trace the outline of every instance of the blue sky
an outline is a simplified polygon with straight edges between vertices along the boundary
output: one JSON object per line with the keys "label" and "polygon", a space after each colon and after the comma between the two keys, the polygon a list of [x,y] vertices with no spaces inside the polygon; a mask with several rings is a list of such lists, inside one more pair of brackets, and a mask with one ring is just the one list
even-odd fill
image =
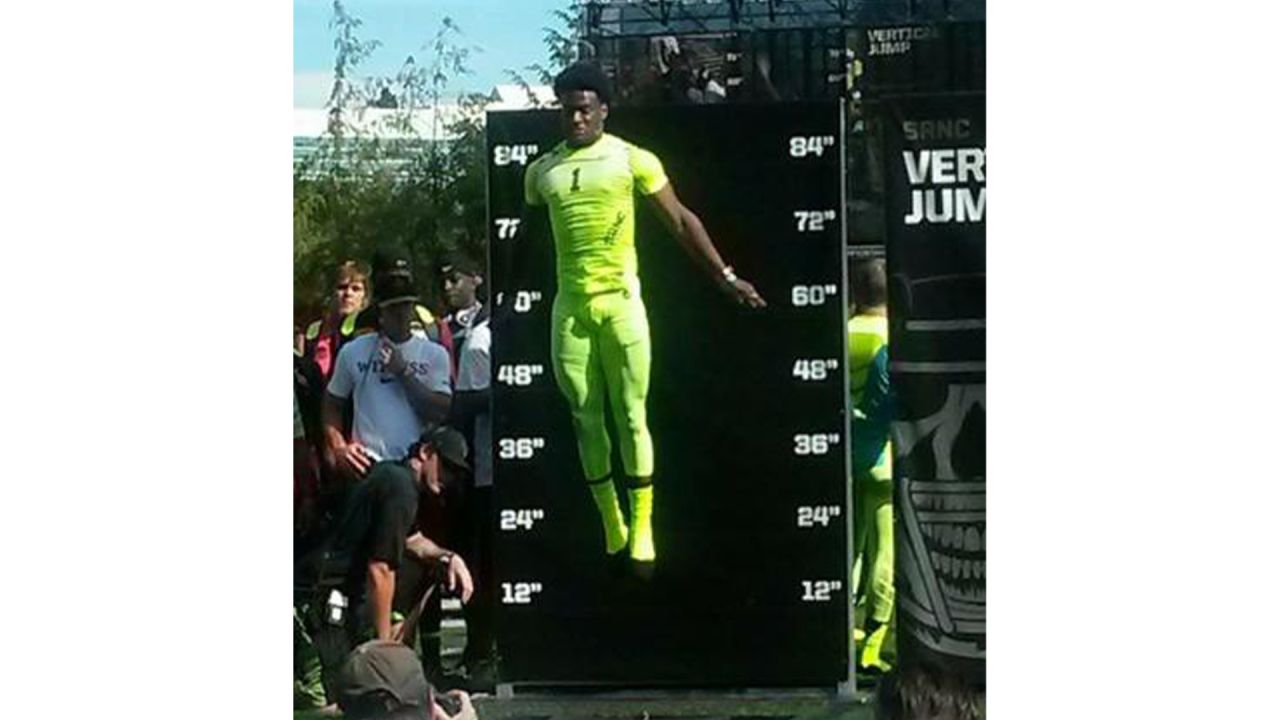
{"label": "blue sky", "polygon": [[[362,66],[362,72],[373,75],[392,74],[410,53],[421,62],[428,56],[421,48],[433,37],[444,17],[451,17],[464,31],[459,43],[480,48],[471,55],[470,65],[475,73],[463,79],[455,89],[487,91],[495,84],[509,82],[504,73],[507,68],[519,70],[532,62],[545,62],[546,54],[542,41],[542,27],[559,23],[551,11],[569,6],[568,0],[347,0],[344,4],[348,13],[362,20],[361,38],[381,40],[382,46]],[[294,0],[294,107],[321,107],[328,95],[333,61],[333,32],[329,27],[332,11],[332,0]]]}

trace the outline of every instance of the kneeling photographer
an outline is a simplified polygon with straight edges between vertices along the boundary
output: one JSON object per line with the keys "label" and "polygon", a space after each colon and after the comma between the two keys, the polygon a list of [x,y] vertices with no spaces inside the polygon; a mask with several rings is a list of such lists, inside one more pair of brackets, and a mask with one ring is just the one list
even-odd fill
{"label": "kneeling photographer", "polygon": [[[353,487],[334,532],[318,551],[303,559],[295,569],[295,696],[301,705],[315,707],[336,696],[336,673],[354,644],[368,638],[410,643],[425,601],[442,587],[458,594],[464,603],[470,601],[474,582],[463,558],[431,540],[434,528],[415,526],[420,504],[438,503],[454,487],[469,481],[465,441],[456,431],[440,426],[427,429],[402,461],[376,463],[364,479]],[[395,616],[395,609],[402,613],[403,621]]]}

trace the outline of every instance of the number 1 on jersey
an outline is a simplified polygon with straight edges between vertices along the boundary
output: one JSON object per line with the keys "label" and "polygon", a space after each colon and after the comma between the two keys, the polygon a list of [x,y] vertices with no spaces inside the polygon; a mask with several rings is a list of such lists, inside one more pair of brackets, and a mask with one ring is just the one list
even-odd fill
{"label": "number 1 on jersey", "polygon": [[574,168],[572,176],[572,185],[570,189],[572,192],[576,192],[580,190],[579,178],[580,174],[581,168]]}

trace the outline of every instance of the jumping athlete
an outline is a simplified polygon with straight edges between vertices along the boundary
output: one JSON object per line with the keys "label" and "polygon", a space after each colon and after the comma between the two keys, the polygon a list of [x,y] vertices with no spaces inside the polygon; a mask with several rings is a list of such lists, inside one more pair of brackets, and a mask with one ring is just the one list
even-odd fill
{"label": "jumping athlete", "polygon": [[[738,277],[722,259],[699,218],[679,201],[656,155],[604,131],[611,97],[608,80],[598,66],[577,62],[556,77],[553,88],[560,104],[564,141],[531,164],[525,175],[524,194],[527,205],[548,207],[556,251],[558,291],[553,304],[551,335],[554,376],[569,404],[585,477],[603,523],[606,553],[618,563],[629,557],[638,575],[650,574],[656,555],[651,527],[654,455],[644,407],[649,386],[650,346],[648,323],[640,292],[634,236],[636,191],[646,198],[668,229],[713,278],[719,288],[740,304],[759,309],[766,303],[750,283]],[[629,497],[630,523],[624,520],[611,473],[611,440],[605,426],[605,393],[613,413]]]}

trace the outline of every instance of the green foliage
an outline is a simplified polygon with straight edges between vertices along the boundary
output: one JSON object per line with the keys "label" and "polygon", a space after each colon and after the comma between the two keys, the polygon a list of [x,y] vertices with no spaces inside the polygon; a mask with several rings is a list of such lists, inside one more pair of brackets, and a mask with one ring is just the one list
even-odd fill
{"label": "green foliage", "polygon": [[329,26],[336,31],[334,43],[335,55],[334,82],[328,104],[330,111],[329,132],[337,137],[341,137],[346,127],[344,120],[344,110],[362,99],[359,91],[353,84],[351,75],[356,67],[381,46],[378,40],[362,41],[356,34],[363,22],[347,13],[340,0],[335,0],[333,4],[333,16]]}
{"label": "green foliage", "polygon": [[[443,254],[458,250],[483,263],[487,253],[486,210],[486,150],[483,123],[484,96],[476,94],[450,94],[451,83],[470,73],[468,61],[476,49],[462,43],[462,29],[448,17],[422,47],[422,57],[408,56],[394,76],[359,79],[360,66],[380,48],[380,42],[361,38],[361,21],[349,13],[342,0],[334,0],[330,26],[334,33],[334,84],[327,103],[328,127],[310,155],[294,167],[294,285],[295,319],[301,324],[322,314],[337,265],[348,259],[369,260],[377,248],[389,245],[405,246],[412,255],[421,295],[431,304],[441,293],[433,284],[434,268]],[[566,9],[555,11],[557,27],[543,27],[548,63],[527,66],[538,83],[549,84],[556,73],[578,58],[583,49],[577,19],[582,11],[582,0],[570,0]],[[509,75],[533,97],[529,81],[509,70]]]}
{"label": "green foliage", "polygon": [[[525,92],[531,105],[537,107],[541,105],[532,90],[532,84],[552,85],[555,75],[572,63],[593,54],[591,47],[582,37],[580,20],[584,11],[584,3],[580,0],[570,0],[566,8],[552,11],[558,21],[557,26],[543,26],[543,42],[547,50],[547,63],[533,63],[524,67],[524,73],[508,69],[505,74]],[[530,73],[536,82],[531,83],[525,73]]]}
{"label": "green foliage", "polygon": [[[458,249],[481,261],[485,256],[485,143],[483,129],[483,95],[448,94],[451,81],[470,72],[467,63],[474,49],[460,44],[462,30],[448,17],[426,45],[427,63],[409,55],[394,76],[355,80],[360,66],[380,45],[359,37],[360,20],[350,15],[340,0],[334,0],[331,26],[335,31],[334,85],[328,102],[328,128],[306,160],[294,166],[294,289],[296,321],[317,317],[323,310],[337,265],[348,258],[368,261],[377,248],[396,244],[411,251],[421,294],[430,301],[440,294],[432,282],[433,268],[443,254]],[[366,111],[372,107],[383,108],[376,120]]]}
{"label": "green foliage", "polygon": [[582,11],[581,2],[572,2],[568,9],[559,9],[552,12],[559,22],[559,27],[544,27],[544,43],[547,48],[549,65],[557,71],[566,67],[582,57],[582,40],[579,20]]}

